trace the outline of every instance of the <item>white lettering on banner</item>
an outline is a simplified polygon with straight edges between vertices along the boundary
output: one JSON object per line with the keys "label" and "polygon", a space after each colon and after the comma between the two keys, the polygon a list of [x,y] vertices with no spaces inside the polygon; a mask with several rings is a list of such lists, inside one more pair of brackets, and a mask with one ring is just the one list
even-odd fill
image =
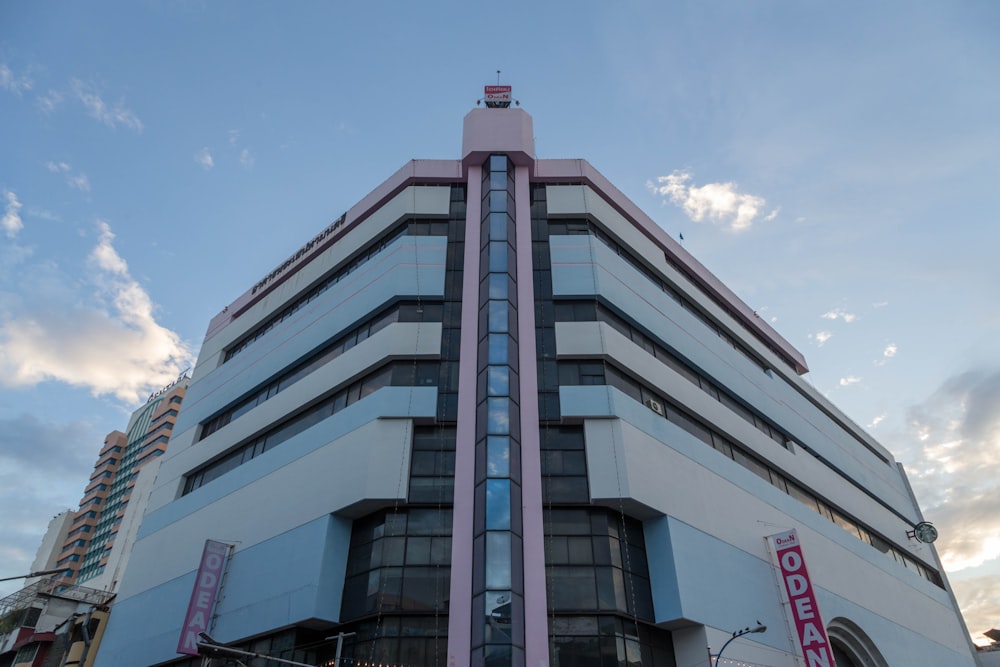
{"label": "white lettering on banner", "polygon": [[787,533],[770,536],[769,540],[779,568],[789,603],[789,610],[808,667],[836,667],[832,652],[819,611],[796,531],[792,530]]}
{"label": "white lettering on banner", "polygon": [[807,667],[835,667],[834,663],[831,662],[832,659],[824,648],[821,654],[816,652],[811,649],[806,651]]}
{"label": "white lettering on banner", "polygon": [[195,581],[177,650],[180,654],[197,655],[197,635],[208,630],[209,620],[218,590],[221,577],[229,550],[229,545],[211,540],[206,540],[199,568],[195,577]]}

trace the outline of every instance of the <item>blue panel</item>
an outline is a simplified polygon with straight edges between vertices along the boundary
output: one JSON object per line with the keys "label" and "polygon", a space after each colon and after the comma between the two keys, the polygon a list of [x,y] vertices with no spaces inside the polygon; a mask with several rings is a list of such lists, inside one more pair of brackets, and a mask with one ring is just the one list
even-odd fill
{"label": "blue panel", "polygon": [[377,258],[326,291],[230,361],[198,378],[189,386],[174,432],[180,433],[207,419],[220,409],[347,330],[382,305],[398,298],[416,295],[418,285],[421,296],[443,296],[446,237],[403,237],[390,246]]}
{"label": "blue panel", "polygon": [[249,461],[196,490],[179,498],[167,505],[145,515],[140,526],[137,539],[141,539],[182,518],[255,481],[360,427],[381,417],[433,417],[436,413],[437,387],[385,387],[288,440],[271,450]]}
{"label": "blue panel", "polygon": [[[245,550],[237,550],[232,558],[216,610],[219,615],[212,635],[224,643],[312,619],[326,620],[333,623],[338,621],[352,522],[338,517],[324,516]],[[115,604],[98,656],[98,665],[112,667],[122,665],[143,665],[161,662],[177,657],[176,648],[195,578],[192,572]]]}
{"label": "blue panel", "polygon": [[217,608],[219,616],[214,636],[223,642],[262,633],[291,624],[314,618],[335,623],[339,618],[341,598],[351,531],[351,521],[333,516],[325,516],[244,550],[236,553],[230,565],[226,583],[226,592]]}
{"label": "blue panel", "polygon": [[666,516],[643,522],[643,530],[656,623],[667,622],[684,618],[680,596],[680,589],[674,562],[670,536],[669,521]]}
{"label": "blue panel", "polygon": [[[734,629],[745,627],[758,620],[767,626],[776,629],[784,627],[785,622],[779,596],[779,591],[771,563],[761,559],[675,519],[667,518],[683,618],[717,628]],[[776,631],[754,636],[754,640],[784,651],[790,651],[788,634]]]}

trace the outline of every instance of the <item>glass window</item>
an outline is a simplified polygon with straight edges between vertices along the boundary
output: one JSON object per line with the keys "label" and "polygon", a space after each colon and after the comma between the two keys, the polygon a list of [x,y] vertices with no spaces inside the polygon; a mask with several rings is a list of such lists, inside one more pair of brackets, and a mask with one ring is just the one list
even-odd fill
{"label": "glass window", "polygon": [[493,435],[506,435],[510,434],[510,406],[509,399],[505,398],[500,398],[492,397],[487,399],[487,433]]}
{"label": "glass window", "polygon": [[488,293],[490,299],[507,300],[509,293],[508,287],[509,283],[509,277],[503,273],[491,273],[488,277]]}
{"label": "glass window", "polygon": [[488,379],[487,383],[488,393],[491,396],[507,396],[510,392],[510,369],[506,366],[489,366],[487,369]]}
{"label": "glass window", "polygon": [[488,436],[486,445],[487,447],[487,475],[490,477],[505,477],[510,475],[510,441],[509,437],[503,436]]}
{"label": "glass window", "polygon": [[491,531],[486,533],[486,586],[493,589],[502,588],[509,588],[511,584],[511,533],[504,531]]}
{"label": "glass window", "polygon": [[509,303],[506,301],[492,300],[488,302],[488,330],[492,333],[500,333],[509,331]]}
{"label": "glass window", "polygon": [[486,530],[511,530],[511,488],[509,479],[487,479],[486,484]]}

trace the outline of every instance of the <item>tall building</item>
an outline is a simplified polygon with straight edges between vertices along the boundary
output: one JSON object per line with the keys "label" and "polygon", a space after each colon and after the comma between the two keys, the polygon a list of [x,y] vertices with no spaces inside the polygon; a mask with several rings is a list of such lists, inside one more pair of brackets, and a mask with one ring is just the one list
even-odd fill
{"label": "tall building", "polygon": [[502,88],[465,117],[461,159],[411,161],[230,304],[210,323],[170,445],[161,465],[98,658],[98,665],[197,665],[207,643],[309,664],[431,666],[808,665],[974,665],[969,639],[907,480],[892,455],[804,381],[805,358],[584,160],[536,160],[531,116],[506,105]]}
{"label": "tall building", "polygon": [[[121,530],[141,470],[148,464],[156,461],[166,450],[189,379],[183,376],[149,397],[146,403],[131,415],[126,433],[116,430],[108,434],[101,449],[77,511],[59,552],[55,567],[65,567],[60,583],[67,585],[82,583],[112,592],[116,587],[121,568],[132,545],[119,544],[119,557],[112,560],[112,553]],[[142,506],[134,511],[136,521],[142,514]],[[109,576],[101,576],[110,569]]]}

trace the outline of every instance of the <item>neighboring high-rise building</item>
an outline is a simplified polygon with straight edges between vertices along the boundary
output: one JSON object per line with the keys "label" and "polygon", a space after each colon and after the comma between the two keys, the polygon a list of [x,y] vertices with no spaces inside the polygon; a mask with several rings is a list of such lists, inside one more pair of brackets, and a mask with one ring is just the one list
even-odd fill
{"label": "neighboring high-rise building", "polygon": [[[56,567],[66,567],[60,583],[67,585],[81,583],[111,591],[117,587],[117,577],[104,577],[98,582],[94,580],[106,571],[140,472],[148,464],[157,460],[165,452],[189,379],[183,376],[150,397],[146,403],[132,414],[126,432],[112,431],[106,438],[72,523],[59,553]],[[117,572],[128,555],[129,548],[120,549],[121,557],[111,564],[111,570]],[[142,507],[136,509],[139,518],[142,514]]]}
{"label": "neighboring high-rise building", "polygon": [[98,657],[98,666],[199,665],[198,644],[224,643],[235,649],[316,665],[475,666],[589,666],[792,665],[887,666],[973,666],[971,644],[904,473],[888,452],[799,376],[807,371],[803,356],[585,161],[535,159],[531,117],[504,105],[507,92],[499,88],[465,118],[461,159],[410,162],[224,309],[210,324],[171,443],[161,465]]}

